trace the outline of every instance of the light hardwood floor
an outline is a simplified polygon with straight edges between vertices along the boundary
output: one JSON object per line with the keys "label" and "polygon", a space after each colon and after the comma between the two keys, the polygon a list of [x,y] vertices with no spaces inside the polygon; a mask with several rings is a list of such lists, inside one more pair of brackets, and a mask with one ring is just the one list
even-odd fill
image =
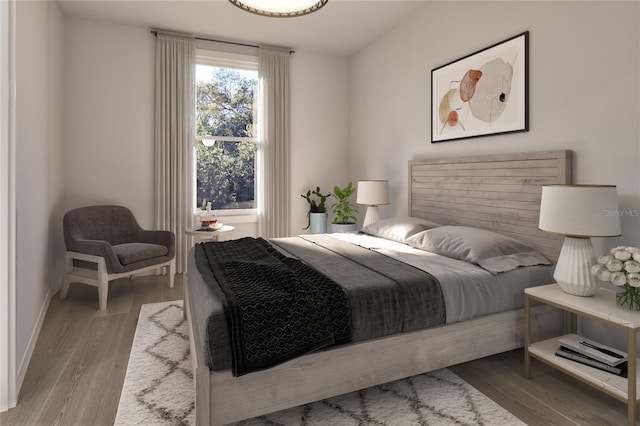
{"label": "light hardwood floor", "polygon": [[[72,283],[66,300],[60,300],[57,294],[52,300],[20,393],[17,407],[0,415],[0,425],[111,425],[114,420],[141,304],[182,299],[182,279],[177,275],[174,289],[168,288],[165,276],[149,276],[118,280],[110,287],[107,311],[99,312],[96,288]],[[626,405],[534,360],[532,366],[532,379],[526,380],[523,376],[523,350],[517,350],[451,367],[453,371],[529,425],[626,425]]]}

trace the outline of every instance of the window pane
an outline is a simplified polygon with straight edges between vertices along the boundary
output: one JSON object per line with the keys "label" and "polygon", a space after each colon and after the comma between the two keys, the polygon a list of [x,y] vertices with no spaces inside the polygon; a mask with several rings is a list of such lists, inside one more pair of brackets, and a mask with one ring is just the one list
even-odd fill
{"label": "window pane", "polygon": [[[196,72],[197,89],[196,102],[196,127],[198,136],[254,138],[254,119],[256,115],[257,87],[258,76],[256,71],[249,71],[201,65],[197,65]],[[256,142],[217,141],[210,147],[204,145],[200,139],[196,144],[196,190],[197,208],[211,200],[213,209],[255,209],[255,170]]]}
{"label": "window pane", "polygon": [[256,146],[255,142],[232,142],[228,141],[222,142],[218,141],[211,147],[207,147],[199,140],[196,146],[197,158],[196,168],[197,174],[197,203],[201,208],[208,201],[212,201],[212,208],[216,210],[227,209],[255,209],[255,166]]}
{"label": "window pane", "polygon": [[197,86],[196,99],[197,136],[255,137],[254,129],[255,103],[257,99],[257,72],[198,65],[196,73]]}

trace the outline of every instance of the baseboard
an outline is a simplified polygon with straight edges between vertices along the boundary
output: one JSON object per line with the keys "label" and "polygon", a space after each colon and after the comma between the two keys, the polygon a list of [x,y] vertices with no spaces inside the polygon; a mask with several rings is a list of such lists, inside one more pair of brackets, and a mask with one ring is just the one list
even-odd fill
{"label": "baseboard", "polygon": [[52,294],[50,288],[49,288],[45,297],[40,311],[34,328],[31,334],[24,356],[19,365],[16,380],[16,393],[19,394],[23,382],[39,335],[48,309]]}

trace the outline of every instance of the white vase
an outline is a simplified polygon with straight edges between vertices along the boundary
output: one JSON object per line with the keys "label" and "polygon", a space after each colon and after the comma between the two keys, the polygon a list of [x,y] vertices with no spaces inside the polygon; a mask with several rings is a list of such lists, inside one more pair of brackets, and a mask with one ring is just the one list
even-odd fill
{"label": "white vase", "polygon": [[327,212],[321,213],[317,213],[309,212],[310,220],[310,232],[315,234],[316,233],[326,233],[327,229]]}

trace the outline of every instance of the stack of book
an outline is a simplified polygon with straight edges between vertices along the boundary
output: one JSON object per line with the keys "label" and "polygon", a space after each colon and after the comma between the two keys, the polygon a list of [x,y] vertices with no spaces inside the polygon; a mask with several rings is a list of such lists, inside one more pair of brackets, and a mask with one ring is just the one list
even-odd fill
{"label": "stack of book", "polygon": [[627,372],[628,358],[626,353],[616,349],[574,334],[568,334],[557,339],[560,345],[555,355],[581,363],[622,377],[627,378]]}

